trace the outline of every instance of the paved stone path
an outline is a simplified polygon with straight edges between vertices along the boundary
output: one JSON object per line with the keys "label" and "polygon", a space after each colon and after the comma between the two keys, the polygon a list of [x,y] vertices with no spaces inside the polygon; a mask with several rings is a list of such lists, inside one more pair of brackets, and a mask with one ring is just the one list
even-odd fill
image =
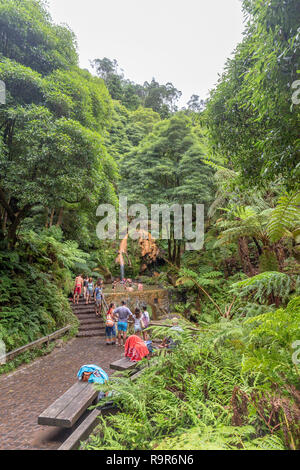
{"label": "paved stone path", "polygon": [[40,358],[28,365],[22,366],[14,372],[0,376],[0,450],[25,449],[57,449],[70,433],[70,430],[61,430],[55,427],[41,426],[37,424],[38,415],[75,383],[78,370],[82,365],[92,363],[99,365],[109,374],[113,372],[109,368],[110,363],[122,357],[123,349],[116,346],[106,346],[104,337],[93,337],[89,338],[75,338],[65,344],[61,349],[55,348],[51,354]]}

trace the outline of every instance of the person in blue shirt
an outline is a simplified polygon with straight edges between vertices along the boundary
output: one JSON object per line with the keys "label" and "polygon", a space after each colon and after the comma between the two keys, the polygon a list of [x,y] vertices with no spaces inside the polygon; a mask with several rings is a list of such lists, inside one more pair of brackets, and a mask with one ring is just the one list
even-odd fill
{"label": "person in blue shirt", "polygon": [[95,309],[96,316],[100,316],[101,312],[102,304],[102,287],[98,284],[97,284],[94,291]]}

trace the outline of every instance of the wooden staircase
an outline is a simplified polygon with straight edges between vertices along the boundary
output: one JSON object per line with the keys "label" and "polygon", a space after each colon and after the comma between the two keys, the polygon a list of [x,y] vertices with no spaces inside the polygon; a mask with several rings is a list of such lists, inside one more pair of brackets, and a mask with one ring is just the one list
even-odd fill
{"label": "wooden staircase", "polygon": [[79,330],[76,337],[88,337],[105,336],[105,327],[104,322],[102,317],[97,317],[95,313],[95,305],[94,300],[86,306],[85,301],[83,298],[79,300],[79,305],[71,303],[73,312],[77,317],[80,323]]}

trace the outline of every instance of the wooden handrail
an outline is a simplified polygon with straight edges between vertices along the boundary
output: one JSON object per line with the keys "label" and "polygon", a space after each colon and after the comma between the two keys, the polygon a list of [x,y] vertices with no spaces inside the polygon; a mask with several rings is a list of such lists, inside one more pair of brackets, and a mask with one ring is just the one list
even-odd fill
{"label": "wooden handrail", "polygon": [[40,338],[37,340],[27,344],[10,352],[5,355],[0,357],[0,363],[3,359],[6,362],[13,359],[14,358],[20,354],[28,350],[32,349],[45,343],[48,343],[53,340],[59,337],[71,329],[71,325],[67,325],[67,326],[60,329],[51,334],[44,337]]}

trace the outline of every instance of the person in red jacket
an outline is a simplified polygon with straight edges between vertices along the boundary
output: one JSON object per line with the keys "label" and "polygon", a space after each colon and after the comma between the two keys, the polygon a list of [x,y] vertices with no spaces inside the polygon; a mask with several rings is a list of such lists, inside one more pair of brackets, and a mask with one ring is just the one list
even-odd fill
{"label": "person in red jacket", "polygon": [[130,335],[126,341],[125,346],[125,357],[129,357],[132,361],[139,361],[143,359],[145,357],[149,355],[149,351],[145,343],[139,336],[135,335]]}

